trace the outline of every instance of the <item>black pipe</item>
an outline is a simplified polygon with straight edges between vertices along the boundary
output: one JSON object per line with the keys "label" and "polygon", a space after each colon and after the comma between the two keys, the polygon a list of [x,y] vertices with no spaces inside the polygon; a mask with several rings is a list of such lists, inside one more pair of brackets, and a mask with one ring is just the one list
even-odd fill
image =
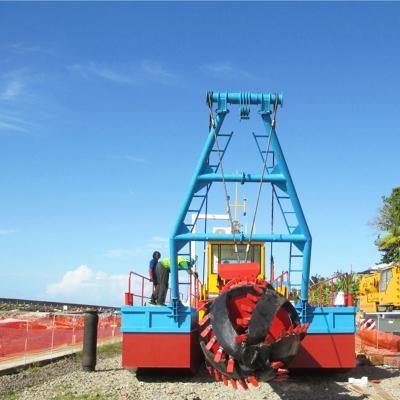
{"label": "black pipe", "polygon": [[84,334],[83,343],[82,366],[84,371],[94,371],[96,365],[97,343],[97,336],[98,316],[97,311],[87,311],[84,315]]}

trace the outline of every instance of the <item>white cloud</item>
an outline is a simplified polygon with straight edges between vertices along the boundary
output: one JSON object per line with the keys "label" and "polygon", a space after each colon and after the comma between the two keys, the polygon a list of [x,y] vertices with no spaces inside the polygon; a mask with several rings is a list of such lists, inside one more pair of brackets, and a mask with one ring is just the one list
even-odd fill
{"label": "white cloud", "polygon": [[218,62],[220,63],[215,63],[204,65],[201,68],[202,71],[207,74],[217,78],[230,79],[256,79],[256,77],[244,70],[240,69],[236,67],[230,62]]}
{"label": "white cloud", "polygon": [[43,46],[44,45],[31,44],[24,42],[17,42],[11,44],[5,47],[17,53],[42,53],[50,55],[56,54],[52,48]]}
{"label": "white cloud", "polygon": [[0,236],[7,236],[12,234],[18,231],[15,230],[13,229],[0,229]]}
{"label": "white cloud", "polygon": [[128,155],[124,158],[130,161],[137,162],[135,163],[147,164],[149,163],[148,160],[142,157],[138,156],[136,156]]}
{"label": "white cloud", "polygon": [[10,100],[19,96],[22,94],[24,85],[23,84],[21,80],[15,78],[5,82],[5,83],[1,93],[0,94],[0,99],[5,101]]}
{"label": "white cloud", "polygon": [[108,65],[91,62],[92,63],[80,64],[73,64],[68,67],[69,71],[78,75],[88,80],[101,79],[120,84],[139,85],[150,82],[165,84],[172,84],[177,80],[175,75],[167,70],[162,64],[153,61],[145,60],[138,64],[114,65]]}
{"label": "white cloud", "polygon": [[[100,271],[94,271],[86,265],[81,265],[73,270],[67,271],[58,282],[52,283],[47,286],[46,292],[53,300],[79,303],[115,306],[123,305],[124,294],[127,290],[128,278],[128,272],[125,274],[110,274]],[[137,279],[132,279],[132,286],[133,292],[139,294],[141,291],[141,282]],[[151,294],[151,285],[146,283],[145,295]]]}

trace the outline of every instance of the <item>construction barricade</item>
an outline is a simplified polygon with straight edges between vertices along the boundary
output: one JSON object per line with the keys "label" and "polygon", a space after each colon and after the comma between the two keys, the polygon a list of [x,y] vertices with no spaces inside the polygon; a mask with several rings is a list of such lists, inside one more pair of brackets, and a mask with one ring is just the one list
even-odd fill
{"label": "construction barricade", "polygon": [[[31,315],[23,316],[18,316],[18,318],[0,318],[0,362],[7,359],[13,358],[35,353],[50,351],[64,347],[77,345],[83,342],[84,317],[81,315],[54,314],[36,317]],[[120,330],[120,316],[114,315],[100,315],[98,327],[98,341],[107,340],[121,335]]]}

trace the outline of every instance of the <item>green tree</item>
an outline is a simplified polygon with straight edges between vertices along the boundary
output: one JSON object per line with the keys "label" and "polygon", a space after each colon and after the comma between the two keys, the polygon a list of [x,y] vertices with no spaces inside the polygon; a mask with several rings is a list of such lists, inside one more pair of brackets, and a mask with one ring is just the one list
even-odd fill
{"label": "green tree", "polygon": [[389,197],[382,197],[383,205],[379,210],[377,218],[373,221],[373,225],[380,231],[385,232],[385,236],[379,236],[375,243],[380,251],[382,252],[382,262],[388,263],[393,262],[400,262],[400,187],[395,187]]}

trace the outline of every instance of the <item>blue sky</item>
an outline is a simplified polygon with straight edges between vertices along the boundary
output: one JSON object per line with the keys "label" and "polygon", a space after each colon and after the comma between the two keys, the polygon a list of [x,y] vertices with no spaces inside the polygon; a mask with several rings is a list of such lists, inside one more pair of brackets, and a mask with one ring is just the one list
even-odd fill
{"label": "blue sky", "polygon": [[[133,269],[145,272],[152,250],[157,248],[166,254],[168,237],[207,133],[208,120],[205,91],[279,91],[284,93],[284,107],[279,110],[277,130],[313,237],[312,273],[330,274],[338,269],[361,269],[378,261],[379,255],[373,243],[377,233],[366,224],[374,217],[384,195],[399,184],[398,154],[400,146],[398,122],[400,85],[399,70],[400,5],[394,3],[1,3],[0,8],[0,292],[2,297],[49,298],[118,304],[127,271]],[[227,172],[253,165],[260,169],[245,123],[239,123],[238,112],[232,110],[229,123],[239,128],[238,138],[231,146],[240,152],[242,158],[227,160]],[[213,212],[223,212],[224,201],[221,193],[214,196]],[[249,211],[255,205],[249,200]]]}

